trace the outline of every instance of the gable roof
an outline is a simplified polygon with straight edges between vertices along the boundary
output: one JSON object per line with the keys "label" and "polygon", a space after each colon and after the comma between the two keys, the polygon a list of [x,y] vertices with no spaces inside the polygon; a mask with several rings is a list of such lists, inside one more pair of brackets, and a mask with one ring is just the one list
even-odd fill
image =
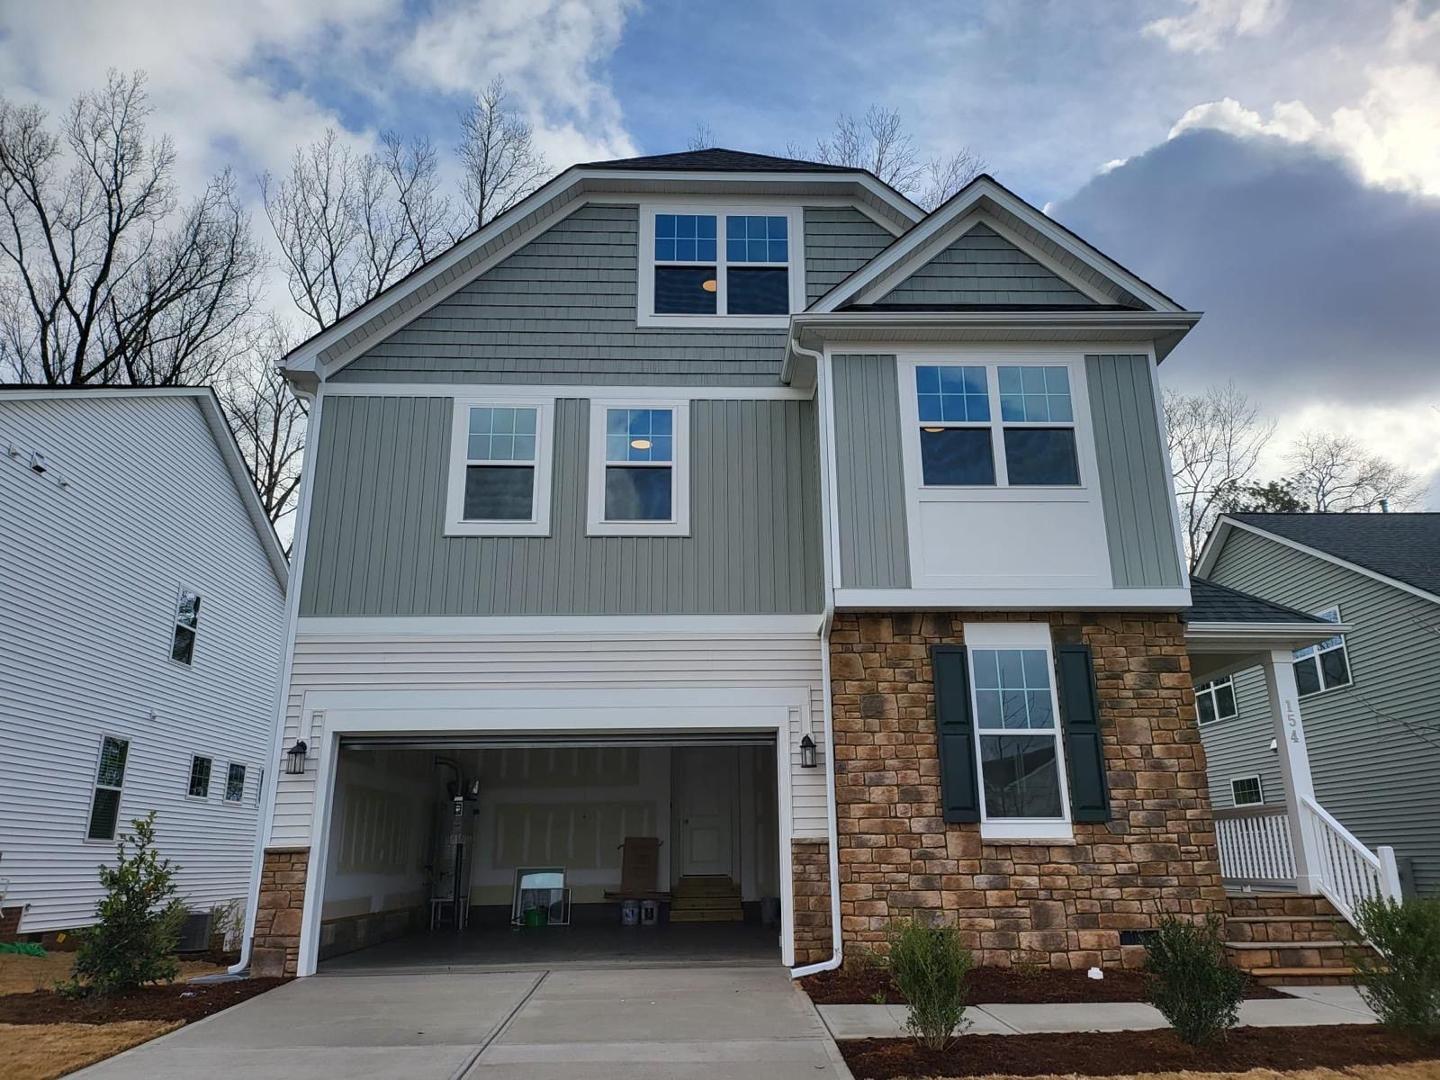
{"label": "gable roof", "polygon": [[1048,267],[1099,304],[1116,302],[1127,308],[1172,313],[1185,310],[1175,301],[985,174],[981,174],[864,266],[845,278],[806,310],[819,313],[834,312],[853,304],[869,305],[890,292],[893,287],[945,250],[952,242],[979,224],[1008,231],[1007,225],[1016,229],[1008,239],[1032,245]]}
{"label": "gable roof", "polygon": [[1180,613],[1181,621],[1187,623],[1319,624],[1331,628],[1334,624],[1309,614],[1217,583],[1191,574],[1190,581],[1192,606]]}
{"label": "gable roof", "polygon": [[842,172],[874,174],[861,168],[753,153],[725,148],[715,147],[681,152],[584,163],[580,168],[599,169],[745,172]]}
{"label": "gable roof", "polygon": [[1223,541],[1219,531],[1237,526],[1269,535],[1294,546],[1426,595],[1440,603],[1440,513],[1249,513],[1224,516],[1202,551],[1201,567],[1214,563]]}
{"label": "gable roof", "polygon": [[66,400],[80,398],[111,398],[138,397],[192,399],[200,410],[234,484],[239,498],[282,590],[287,588],[289,564],[272,523],[265,512],[238,444],[226,420],[215,392],[209,386],[193,387],[112,386],[104,387],[70,386],[45,386],[0,384],[0,400]]}

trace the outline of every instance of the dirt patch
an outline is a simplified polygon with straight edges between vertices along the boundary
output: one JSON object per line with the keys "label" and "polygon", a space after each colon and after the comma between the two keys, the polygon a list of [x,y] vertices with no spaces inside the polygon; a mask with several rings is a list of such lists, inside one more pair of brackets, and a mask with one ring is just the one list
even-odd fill
{"label": "dirt patch", "polygon": [[1345,1068],[1349,1066],[1423,1063],[1417,1076],[1440,1076],[1440,1044],[1423,1045],[1371,1025],[1236,1029],[1222,1045],[1204,1050],[1189,1047],[1168,1030],[1115,1032],[961,1036],[945,1053],[928,1052],[910,1039],[841,1041],[840,1050],[857,1080],[892,1080],[903,1077],[1072,1076],[1123,1077],[1168,1071],[1186,1073],[1242,1072],[1252,1069],[1270,1069],[1289,1074],[1292,1070]]}
{"label": "dirt patch", "polygon": [[0,997],[0,1024],[23,1025],[79,1024],[104,1025],[133,1020],[191,1022],[227,1008],[282,984],[288,980],[272,979],[246,979],[216,983],[194,984],[178,983],[145,987],[124,996],[70,998],[52,991],[38,991]]}
{"label": "dirt patch", "polygon": [[[1339,1069],[1322,1068],[1280,1072],[1270,1069],[1255,1069],[1242,1072],[1195,1072],[1191,1071],[1130,1074],[1114,1078],[1114,1080],[1436,1080],[1436,1061],[1421,1061],[1408,1064],[1372,1066],[1350,1066]],[[1072,1076],[1052,1074],[1042,1077],[1031,1077],[1026,1080],[1073,1080]],[[1017,1080],[1013,1077],[990,1076],[979,1080]]]}
{"label": "dirt patch", "polygon": [[[1107,971],[1103,980],[1091,980],[1084,971],[1023,971],[1011,968],[982,967],[972,970],[967,979],[968,1001],[975,1004],[1042,1004],[1146,1001],[1149,976],[1141,972],[1126,970]],[[905,1000],[882,967],[824,972],[800,980],[802,987],[816,1004],[906,1004]],[[1250,999],[1283,998],[1285,994],[1251,981],[1246,994]]]}
{"label": "dirt patch", "polygon": [[79,1024],[32,1025],[16,1026],[0,1024],[0,1060],[4,1061],[4,1076],[9,1080],[51,1080],[121,1052],[179,1027],[179,1022],[131,1020],[102,1026]]}
{"label": "dirt patch", "polygon": [[[41,958],[17,954],[0,954],[0,995],[23,994],[38,990],[49,990],[70,978],[75,957],[74,952],[50,952]],[[225,970],[224,966],[207,960],[181,960],[179,966],[180,970],[179,979],[183,982],[198,976],[220,973]]]}

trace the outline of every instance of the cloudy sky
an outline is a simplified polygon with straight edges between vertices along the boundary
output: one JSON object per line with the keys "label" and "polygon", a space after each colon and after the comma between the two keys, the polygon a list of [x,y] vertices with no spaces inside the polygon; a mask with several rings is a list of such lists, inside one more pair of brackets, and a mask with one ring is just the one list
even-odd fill
{"label": "cloudy sky", "polygon": [[157,127],[175,137],[182,183],[194,188],[225,165],[247,179],[284,165],[293,148],[334,125],[362,145],[384,129],[430,134],[442,147],[454,143],[457,112],[490,77],[504,75],[554,164],[683,148],[698,121],[709,125],[719,144],[779,153],[830,128],[837,114],[878,102],[897,108],[927,150],[974,149],[999,179],[1207,318],[1162,370],[1169,383],[1189,390],[1233,378],[1280,421],[1276,449],[1301,428],[1345,430],[1433,478],[1429,506],[1440,509],[1440,0],[1085,0],[1010,0],[696,4],[655,0],[123,0],[0,0],[0,85],[9,96],[60,108],[75,92],[100,84],[108,67],[148,71]]}

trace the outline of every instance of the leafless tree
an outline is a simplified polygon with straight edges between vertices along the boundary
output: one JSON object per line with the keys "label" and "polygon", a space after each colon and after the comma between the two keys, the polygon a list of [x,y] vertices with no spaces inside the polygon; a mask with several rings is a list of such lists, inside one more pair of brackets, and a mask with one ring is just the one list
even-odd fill
{"label": "leafless tree", "polygon": [[1186,547],[1193,564],[1206,535],[1233,492],[1252,481],[1262,452],[1274,432],[1274,422],[1261,417],[1258,409],[1232,382],[1192,395],[1166,389],[1163,399],[1170,460]]}
{"label": "leafless tree", "polygon": [[716,146],[716,138],[713,130],[709,124],[702,121],[696,124],[685,148],[690,151],[698,151],[712,148]]}
{"label": "leafless tree", "polygon": [[273,315],[249,333],[244,357],[234,361],[216,387],[225,415],[239,445],[268,518],[281,528],[296,508],[305,440],[307,410],[303,401],[293,394],[275,364],[289,350],[295,339],[287,323]]}
{"label": "leafless tree", "polygon": [[279,244],[292,298],[300,310],[322,330],[402,277],[432,255],[450,238],[450,202],[440,191],[435,150],[424,138],[406,142],[393,135],[384,135],[377,153],[355,153],[332,128],[312,145],[296,149],[288,175],[279,181],[267,174],[260,179],[265,210]]}
{"label": "leafless tree", "polygon": [[898,110],[872,104],[861,118],[848,113],[840,115],[830,136],[817,139],[811,151],[792,144],[787,152],[796,157],[810,156],[820,162],[866,169],[927,209],[933,209],[985,169],[985,163],[967,148],[945,157],[926,157],[904,126]]}
{"label": "leafless tree", "polygon": [[550,165],[535,145],[532,127],[512,106],[503,80],[495,77],[461,116],[462,137],[456,151],[463,167],[462,194],[469,213],[461,232],[479,228],[541,186],[551,173]]}
{"label": "leafless tree", "polygon": [[1367,450],[1354,437],[1312,431],[1301,434],[1287,456],[1289,467],[1288,485],[1299,499],[1315,512],[1363,512],[1381,508],[1382,504],[1397,509],[1403,509],[1417,502],[1426,490],[1415,474]]}
{"label": "leafless tree", "polygon": [[0,99],[0,372],[18,381],[58,385],[197,383],[207,380],[231,358],[233,332],[251,316],[264,262],[236,196],[235,180],[228,172],[212,179],[198,198],[182,207],[173,185],[174,151],[169,139],[147,140],[146,125],[150,112],[143,75],[111,72],[103,88],[78,96],[55,131],[42,109]]}

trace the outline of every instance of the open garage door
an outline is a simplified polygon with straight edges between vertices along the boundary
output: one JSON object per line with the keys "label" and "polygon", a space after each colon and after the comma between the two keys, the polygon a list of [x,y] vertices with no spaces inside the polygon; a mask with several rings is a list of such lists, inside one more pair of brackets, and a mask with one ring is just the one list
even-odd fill
{"label": "open garage door", "polygon": [[431,964],[489,966],[577,962],[780,963],[781,830],[775,736],[751,732],[550,734],[489,732],[461,735],[351,736],[340,739],[320,909],[319,959],[326,968],[385,968]]}

